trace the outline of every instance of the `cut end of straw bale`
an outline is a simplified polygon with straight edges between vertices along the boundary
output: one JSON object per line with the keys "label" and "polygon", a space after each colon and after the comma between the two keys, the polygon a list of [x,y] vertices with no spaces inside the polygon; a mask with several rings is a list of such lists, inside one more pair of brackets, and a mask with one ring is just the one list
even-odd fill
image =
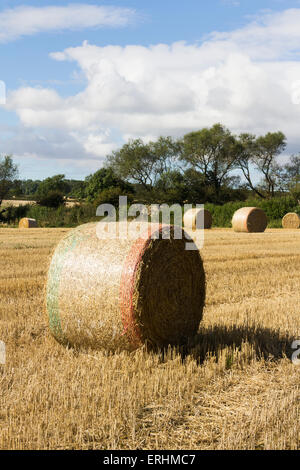
{"label": "cut end of straw bale", "polygon": [[260,232],[264,232],[267,226],[267,219],[266,215],[262,209],[254,207],[243,207],[235,212],[232,221],[232,226],[235,232],[244,232],[251,233]]}
{"label": "cut end of straw bale", "polygon": [[37,228],[37,221],[35,219],[29,218],[22,218],[19,223],[19,228],[23,229],[26,228]]}
{"label": "cut end of straw bale", "polygon": [[282,224],[283,228],[290,229],[298,229],[300,225],[300,218],[298,214],[296,213],[288,213],[283,217],[282,222]]}
{"label": "cut end of straw bale", "polygon": [[[161,234],[169,226],[151,227],[147,236],[135,240],[118,238],[105,240],[97,238],[96,224],[86,224],[72,231],[59,244],[53,256],[48,274],[47,297],[47,308],[52,334],[60,341],[72,345],[113,350],[122,349],[135,349],[145,343],[157,346],[164,346],[183,343],[197,332],[202,316],[205,299],[205,275],[199,250],[191,251],[184,249],[188,239],[183,231],[183,239],[175,239],[172,226],[170,239],[162,239]],[[153,239],[153,232],[161,238]]]}
{"label": "cut end of straw bale", "polygon": [[192,208],[187,211],[184,215],[184,227],[189,230],[203,229],[210,229],[212,225],[212,216],[211,214],[208,210],[204,209],[200,209]]}

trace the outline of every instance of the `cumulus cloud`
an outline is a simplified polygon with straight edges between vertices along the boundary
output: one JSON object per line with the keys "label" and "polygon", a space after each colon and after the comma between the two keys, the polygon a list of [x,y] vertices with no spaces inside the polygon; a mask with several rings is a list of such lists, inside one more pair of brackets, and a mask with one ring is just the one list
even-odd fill
{"label": "cumulus cloud", "polygon": [[[280,130],[286,133],[293,148],[300,145],[298,124],[300,116],[300,106],[295,97],[299,96],[300,62],[297,55],[300,51],[300,29],[295,25],[300,23],[300,9],[296,9],[265,16],[241,29],[227,33],[213,33],[200,44],[175,43],[171,45],[159,44],[147,47],[141,46],[111,46],[101,47],[84,43],[80,46],[50,54],[53,60],[74,62],[86,79],[87,86],[78,94],[64,98],[60,96],[53,90],[28,87],[15,90],[8,97],[7,107],[17,113],[23,126],[29,129],[57,129],[81,149],[81,158],[102,158],[128,137],[141,137],[145,139],[159,135],[169,135],[178,136],[195,129],[221,122],[235,132],[250,131],[258,134]],[[74,152],[74,159],[78,153]]]}
{"label": "cumulus cloud", "polygon": [[55,31],[60,30],[78,30],[88,28],[95,28],[121,26],[127,25],[135,17],[135,13],[134,9],[84,4],[70,4],[66,6],[50,6],[40,7],[22,6],[4,10],[0,12],[0,42],[5,43],[19,38],[23,36],[33,35],[38,33]]}
{"label": "cumulus cloud", "polygon": [[283,11],[264,14],[244,27],[230,32],[214,32],[208,35],[211,44],[218,43],[220,48],[225,52],[232,47],[245,53],[254,60],[269,60],[280,59],[299,58],[299,45],[300,31],[299,27],[300,15],[300,9],[294,8]]}

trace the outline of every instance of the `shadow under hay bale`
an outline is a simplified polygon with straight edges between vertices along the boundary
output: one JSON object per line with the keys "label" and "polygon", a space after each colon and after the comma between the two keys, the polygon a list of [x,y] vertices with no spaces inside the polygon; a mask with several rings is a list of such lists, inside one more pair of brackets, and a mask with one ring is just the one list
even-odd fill
{"label": "shadow under hay bale", "polygon": [[[172,355],[179,354],[184,362],[187,358],[192,358],[196,360],[198,364],[202,364],[207,358],[214,358],[216,362],[222,357],[222,353],[225,349],[234,350],[241,350],[246,343],[252,348],[252,353],[257,359],[274,360],[278,360],[286,357],[291,358],[293,351],[291,346],[295,338],[278,330],[274,330],[256,325],[242,325],[236,326],[217,325],[206,328],[201,327],[199,331],[194,337],[190,339],[189,343],[181,346],[173,350]],[[157,350],[161,357],[162,361],[171,353],[165,349]]]}
{"label": "shadow under hay bale", "polygon": [[[151,226],[147,235],[134,240],[130,238],[98,239],[96,230],[97,224],[91,223],[80,226],[70,232],[59,244],[54,253],[49,270],[47,288],[47,308],[51,331],[58,341],[74,346],[98,348],[105,348],[112,351],[122,349],[134,350],[145,343],[162,346],[184,343],[197,332],[202,316],[205,299],[205,276],[202,260],[199,252],[185,250],[186,238],[184,231],[182,240],[174,238],[174,228],[166,226]],[[171,239],[162,239],[161,234],[169,228],[171,232]],[[160,238],[153,239],[154,234]]]}
{"label": "shadow under hay bale", "polygon": [[24,217],[26,218],[22,218],[19,223],[19,228],[21,229],[36,228],[38,227],[36,219],[28,218]]}
{"label": "shadow under hay bale", "polygon": [[266,215],[262,209],[254,207],[244,207],[237,210],[234,214],[232,220],[232,226],[235,232],[240,232],[253,233],[264,232],[267,226],[268,221]]}
{"label": "shadow under hay bale", "polygon": [[288,229],[298,229],[300,225],[300,218],[298,214],[296,213],[288,213],[283,217],[282,222],[282,227]]}

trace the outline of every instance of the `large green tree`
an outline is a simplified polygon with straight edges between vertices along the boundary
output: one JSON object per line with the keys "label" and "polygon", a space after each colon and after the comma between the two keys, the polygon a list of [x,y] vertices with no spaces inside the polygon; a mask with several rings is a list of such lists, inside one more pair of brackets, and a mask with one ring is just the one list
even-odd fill
{"label": "large green tree", "polygon": [[33,180],[29,179],[22,182],[22,191],[25,196],[32,196],[36,193],[41,182],[40,180]]}
{"label": "large green tree", "polygon": [[87,177],[85,181],[85,195],[89,201],[93,201],[97,199],[102,192],[114,188],[118,188],[120,194],[133,193],[133,189],[132,185],[126,182],[121,178],[117,176],[113,169],[110,167],[104,167],[99,170],[93,174]]}
{"label": "large green tree", "polygon": [[155,185],[154,192],[154,199],[156,203],[182,203],[186,200],[188,192],[185,181],[184,176],[180,171],[176,170],[171,170],[163,173]]}
{"label": "large green tree", "polygon": [[213,186],[217,197],[219,196],[222,187],[229,175],[230,171],[236,167],[240,150],[240,146],[236,139],[228,129],[222,125],[218,123],[209,128],[205,128],[185,135],[182,142],[182,154],[181,158],[194,169],[199,171],[204,177],[207,185]]}
{"label": "large green tree", "polygon": [[276,157],[286,149],[286,137],[281,131],[273,133],[269,133],[256,139],[256,148],[253,160],[257,167],[263,175],[263,187],[269,197],[273,197],[276,189],[280,182],[279,180],[280,170]]}
{"label": "large green tree", "polygon": [[[238,167],[241,169],[246,180],[249,188],[262,198],[274,196],[276,189],[280,189],[281,185],[281,170],[277,162],[277,157],[286,147],[286,137],[281,131],[273,133],[268,132],[265,136],[261,136],[257,138],[253,135],[248,133],[241,134],[239,137],[240,152],[238,158]],[[254,168],[262,174],[262,180],[259,186],[254,184],[251,172]]]}
{"label": "large green tree", "polygon": [[281,173],[280,173],[282,185],[285,191],[289,191],[293,194],[299,199],[300,193],[300,154],[296,155],[292,155],[289,162],[284,165],[281,169]]}
{"label": "large green tree", "polygon": [[118,176],[132,182],[139,184],[147,191],[151,192],[162,174],[172,169],[172,165],[179,154],[180,146],[177,141],[169,137],[160,137],[155,141],[151,141],[145,144],[141,139],[131,140],[119,150],[114,152],[108,157],[108,161]]}
{"label": "large green tree", "polygon": [[253,177],[254,161],[253,161],[256,150],[256,136],[252,134],[248,133],[242,133],[239,137],[240,150],[237,161],[238,161],[238,168],[241,170],[246,181],[247,187],[250,189],[260,197],[265,199],[265,196],[262,190],[254,184]]}
{"label": "large green tree", "polygon": [[38,198],[44,198],[48,196],[50,192],[51,193],[55,192],[64,195],[68,194],[70,190],[70,186],[66,179],[65,180],[65,175],[60,174],[52,177],[47,178],[40,183],[37,190],[36,194]]}
{"label": "large green tree", "polygon": [[0,158],[0,205],[5,197],[9,192],[12,186],[12,185],[16,178],[18,173],[18,169],[16,164],[14,164],[12,157],[9,155]]}

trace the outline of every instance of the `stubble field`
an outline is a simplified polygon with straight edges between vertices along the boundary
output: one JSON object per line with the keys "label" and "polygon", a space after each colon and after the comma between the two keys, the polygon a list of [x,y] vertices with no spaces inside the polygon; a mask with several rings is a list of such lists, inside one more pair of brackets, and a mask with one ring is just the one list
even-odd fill
{"label": "stubble field", "polygon": [[263,234],[237,234],[225,229],[206,231],[203,255],[207,276],[207,302],[199,334],[188,348],[160,353],[150,353],[142,349],[135,352],[110,355],[100,351],[78,351],[60,346],[49,334],[44,305],[44,288],[50,253],[68,229],[37,229],[25,231],[14,229],[0,229],[0,339],[6,343],[7,364],[0,366],[0,449],[295,449],[300,447],[300,367],[291,362],[291,343],[300,337],[300,231],[268,230]]}

